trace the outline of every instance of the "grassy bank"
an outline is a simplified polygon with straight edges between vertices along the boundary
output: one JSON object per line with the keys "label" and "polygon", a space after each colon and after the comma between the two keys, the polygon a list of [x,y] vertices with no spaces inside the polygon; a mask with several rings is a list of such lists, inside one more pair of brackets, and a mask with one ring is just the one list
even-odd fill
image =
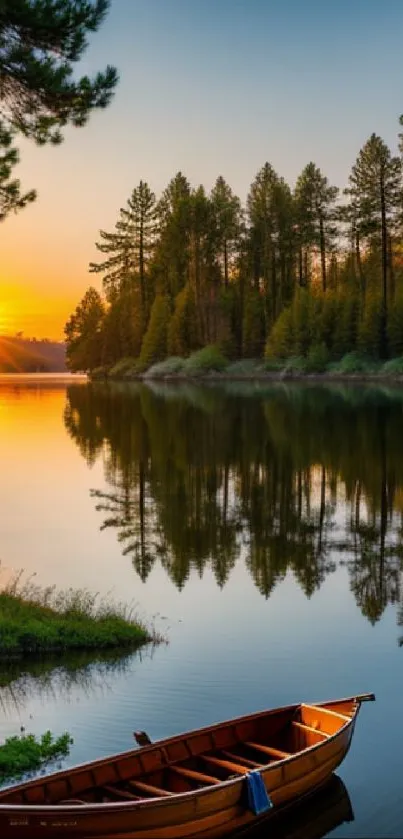
{"label": "grassy bank", "polygon": [[35,655],[68,650],[98,650],[132,648],[151,641],[162,640],[140,620],[125,605],[112,603],[106,600],[99,601],[98,597],[85,590],[70,589],[58,593],[54,587],[44,589],[33,584],[32,580],[22,583],[20,574],[0,591],[0,657],[5,658]]}
{"label": "grassy bank", "polygon": [[187,358],[171,357],[144,369],[139,360],[130,358],[122,359],[110,368],[98,368],[92,371],[91,378],[95,380],[115,380],[122,381],[139,380],[201,380],[205,379],[248,380],[297,379],[319,377],[328,380],[357,380],[403,382],[403,357],[399,357],[383,362],[369,358],[357,352],[353,352],[336,361],[330,361],[324,347],[314,347],[307,356],[296,356],[285,359],[244,359],[236,361],[228,361],[216,346],[209,346],[194,353]]}

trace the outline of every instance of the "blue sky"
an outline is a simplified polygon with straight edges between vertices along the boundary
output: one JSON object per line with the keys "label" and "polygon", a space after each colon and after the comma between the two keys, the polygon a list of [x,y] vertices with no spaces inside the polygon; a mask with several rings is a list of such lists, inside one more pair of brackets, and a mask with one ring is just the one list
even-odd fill
{"label": "blue sky", "polygon": [[179,169],[196,185],[202,182],[208,190],[221,173],[243,200],[258,169],[268,160],[292,185],[305,164],[312,159],[335,184],[343,188],[359,148],[374,130],[396,149],[399,116],[403,109],[403,0],[335,0],[191,0],[112,0],[110,12],[100,31],[93,36],[81,68],[92,73],[109,63],[117,65],[122,79],[110,109],[94,115],[85,130],[68,129],[63,147],[38,149],[20,142],[22,157],[19,173],[25,187],[38,187],[38,203],[3,225],[3,267],[0,283],[26,290],[27,299],[37,296],[30,320],[41,314],[41,306],[50,306],[49,317],[59,299],[58,325],[94,278],[87,273],[88,262],[95,257],[94,244],[100,228],[112,229],[119,209],[142,177],[158,194]]}

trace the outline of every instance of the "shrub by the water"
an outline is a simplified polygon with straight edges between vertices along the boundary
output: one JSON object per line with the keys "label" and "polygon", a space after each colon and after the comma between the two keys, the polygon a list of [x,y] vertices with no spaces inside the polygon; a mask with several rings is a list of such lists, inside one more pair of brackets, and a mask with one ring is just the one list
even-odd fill
{"label": "shrub by the water", "polygon": [[378,374],[383,377],[403,376],[403,356],[399,356],[401,357],[394,358],[386,362],[381,368]]}
{"label": "shrub by the water", "polygon": [[155,363],[164,360],[167,354],[167,339],[168,325],[170,317],[170,308],[169,303],[166,297],[162,295],[156,295],[151,311],[147,330],[144,336],[140,356],[140,361],[144,366],[144,370]]}
{"label": "shrub by the water", "polygon": [[241,359],[230,364],[225,370],[225,374],[229,376],[252,377],[256,375],[261,375],[265,370],[265,362],[261,359]]}
{"label": "shrub by the water", "polygon": [[143,368],[138,359],[131,357],[125,357],[118,361],[109,371],[109,378],[114,379],[130,378],[131,376],[135,376],[139,374]]}
{"label": "shrub by the water", "polygon": [[108,369],[109,368],[100,366],[95,368],[91,371],[91,379],[94,380],[106,380],[106,379],[108,375]]}
{"label": "shrub by the water", "polygon": [[285,373],[303,373],[307,371],[307,361],[305,357],[299,356],[291,356],[284,364],[284,369],[283,367]]}
{"label": "shrub by the water", "polygon": [[209,345],[204,348],[193,353],[185,362],[183,368],[183,373],[191,377],[195,377],[205,375],[211,372],[223,372],[228,365],[228,362],[217,346],[213,345]]}
{"label": "shrub by the water", "polygon": [[357,352],[352,352],[347,354],[338,362],[331,366],[332,372],[344,374],[351,374],[360,373],[369,374],[374,372],[375,368],[374,362]]}
{"label": "shrub by the water", "polygon": [[308,372],[317,373],[325,372],[330,359],[329,352],[324,342],[314,345],[310,348],[306,362],[306,368]]}
{"label": "shrub by the water", "polygon": [[153,365],[146,371],[145,376],[147,378],[162,378],[166,376],[170,376],[176,374],[181,373],[184,367],[185,359],[177,356],[172,356],[161,362],[159,362]]}
{"label": "shrub by the water", "polygon": [[7,738],[0,748],[0,783],[18,779],[27,773],[37,770],[48,764],[68,755],[73,741],[68,732],[55,739],[50,731],[47,731],[39,738],[31,734],[24,734]]}

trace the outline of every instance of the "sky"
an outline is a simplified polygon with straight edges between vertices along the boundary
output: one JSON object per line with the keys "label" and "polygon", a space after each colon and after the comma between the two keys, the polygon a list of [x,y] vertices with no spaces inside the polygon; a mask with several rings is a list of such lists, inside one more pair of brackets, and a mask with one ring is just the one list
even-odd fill
{"label": "sky", "polygon": [[119,211],[140,179],[147,180],[157,197],[180,169],[195,187],[201,182],[210,191],[218,174],[223,176],[243,201],[258,170],[267,160],[292,186],[303,167],[313,159],[332,183],[344,188],[357,153],[372,132],[377,132],[396,151],[400,115],[403,111],[403,0],[169,0],[111,0],[111,9],[100,30],[93,36],[78,70],[92,75],[108,63],[117,66],[121,80],[110,108],[94,113],[84,129],[67,128],[62,147],[39,147],[19,139],[21,161],[17,171],[24,189],[37,188],[38,201],[1,224],[0,297],[0,331],[23,331],[25,335],[62,339],[64,324],[90,284],[101,290],[101,278],[88,273],[88,262],[98,259],[95,245],[100,229],[113,230]]}

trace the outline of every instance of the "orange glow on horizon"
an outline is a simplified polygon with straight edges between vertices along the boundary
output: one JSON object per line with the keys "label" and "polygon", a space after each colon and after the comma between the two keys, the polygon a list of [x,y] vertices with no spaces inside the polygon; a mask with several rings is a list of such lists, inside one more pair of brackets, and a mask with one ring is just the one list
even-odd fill
{"label": "orange glow on horizon", "polygon": [[47,338],[51,340],[60,341],[64,340],[64,327],[67,320],[79,301],[80,296],[73,293],[68,294],[58,293],[56,289],[48,292],[44,289],[38,290],[27,284],[19,283],[3,282],[0,278],[0,335],[14,335],[21,331],[24,337],[29,338],[35,337],[39,339]]}

